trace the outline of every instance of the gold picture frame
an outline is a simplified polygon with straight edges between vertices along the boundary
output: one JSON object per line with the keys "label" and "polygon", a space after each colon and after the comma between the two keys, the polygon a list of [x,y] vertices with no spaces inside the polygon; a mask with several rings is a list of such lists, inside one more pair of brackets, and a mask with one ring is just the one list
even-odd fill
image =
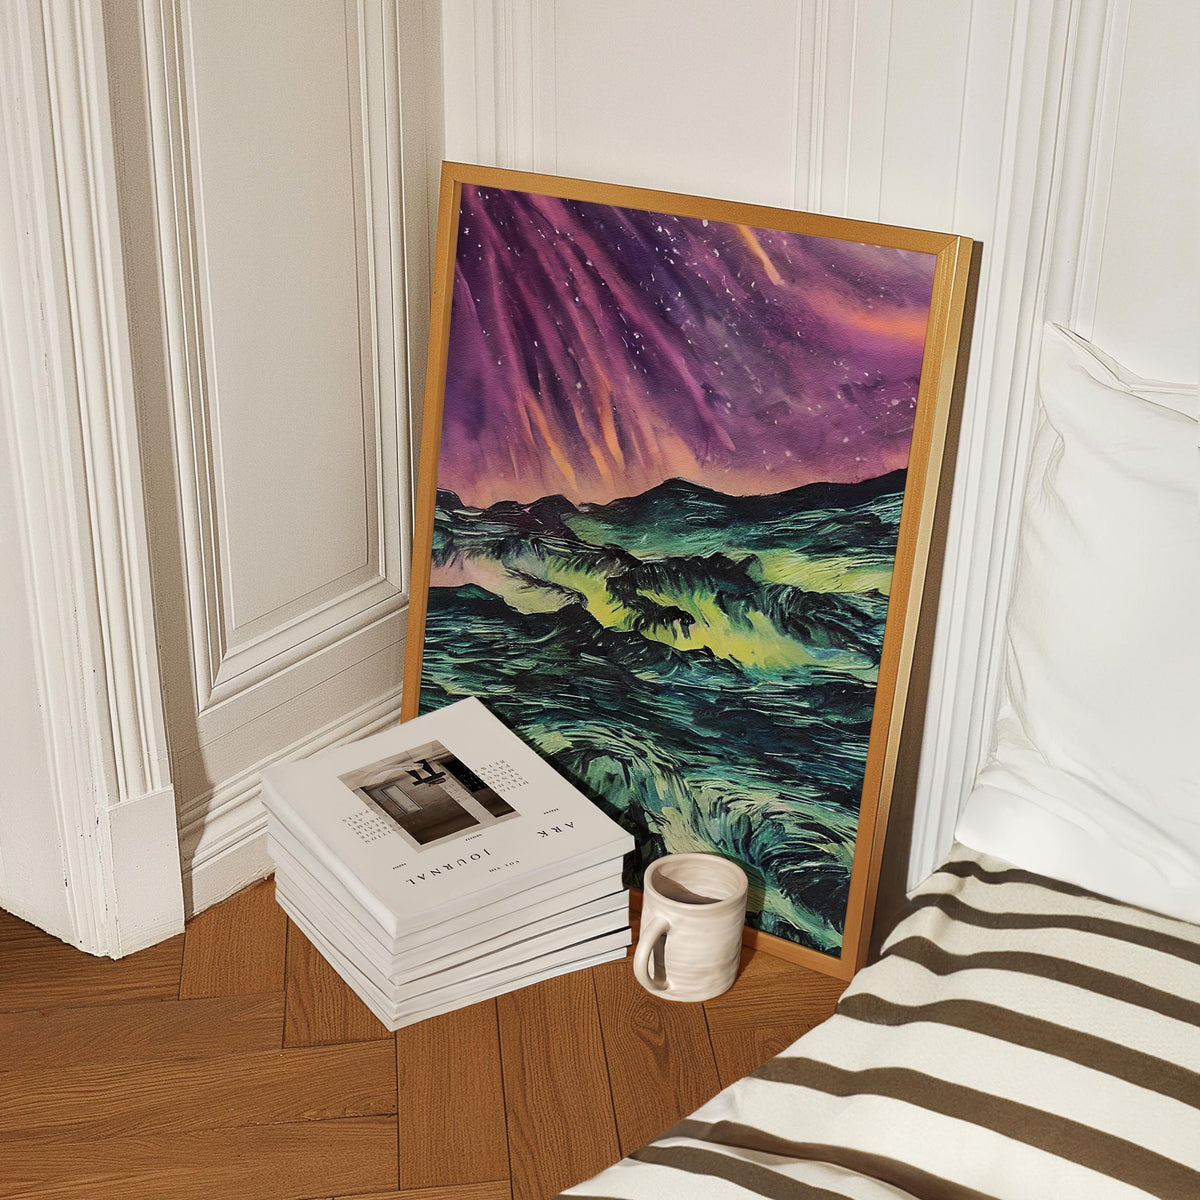
{"label": "gold picture frame", "polygon": [[449,163],[443,169],[409,609],[403,716],[474,693],[637,836],[640,867],[663,851],[707,849],[741,860],[752,880],[746,942],[839,978],[850,978],[866,954],[964,320],[973,243],[965,237],[617,185]]}

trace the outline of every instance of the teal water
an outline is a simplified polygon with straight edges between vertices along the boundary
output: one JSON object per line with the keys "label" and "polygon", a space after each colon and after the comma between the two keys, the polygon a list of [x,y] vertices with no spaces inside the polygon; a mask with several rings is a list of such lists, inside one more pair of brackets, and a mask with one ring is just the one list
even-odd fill
{"label": "teal water", "polygon": [[633,884],[647,863],[662,853],[710,849],[737,859],[751,876],[750,924],[824,952],[840,947],[904,479],[902,471],[861,485],[818,484],[769,497],[728,497],[675,479],[639,497],[600,506],[575,506],[560,497],[472,510],[450,492],[439,492],[422,677],[422,712],[468,694],[477,696],[636,836]]}

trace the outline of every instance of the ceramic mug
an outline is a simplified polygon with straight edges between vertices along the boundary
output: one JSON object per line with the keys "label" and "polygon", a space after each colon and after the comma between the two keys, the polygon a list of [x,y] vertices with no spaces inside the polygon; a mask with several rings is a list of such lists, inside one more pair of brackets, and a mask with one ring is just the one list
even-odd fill
{"label": "ceramic mug", "polygon": [[644,876],[640,934],[633,961],[634,976],[643,987],[662,998],[683,1001],[702,1001],[719,995],[729,988],[737,975],[746,907],[747,878],[738,864],[711,853],[684,853],[663,856],[647,866]]}

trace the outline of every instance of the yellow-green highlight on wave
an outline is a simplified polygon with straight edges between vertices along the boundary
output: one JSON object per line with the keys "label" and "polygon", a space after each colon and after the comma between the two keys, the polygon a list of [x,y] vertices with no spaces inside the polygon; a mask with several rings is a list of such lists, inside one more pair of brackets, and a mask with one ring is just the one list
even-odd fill
{"label": "yellow-green highlight on wave", "polygon": [[858,593],[873,591],[889,596],[892,577],[891,565],[864,563],[845,557],[811,558],[787,550],[755,551],[764,581],[801,587],[806,591],[820,593]]}
{"label": "yellow-green highlight on wave", "polygon": [[590,615],[604,627],[627,631],[633,628],[633,615],[621,604],[613,598],[608,590],[606,576],[566,565],[558,560],[549,560],[541,563],[545,575],[549,582],[570,588],[580,594]]}
{"label": "yellow-green highlight on wave", "polygon": [[814,654],[799,641],[781,632],[763,613],[752,610],[747,613],[745,624],[733,622],[711,595],[689,597],[686,602],[679,598],[648,592],[644,594],[662,604],[669,604],[686,609],[697,621],[681,632],[678,627],[643,629],[644,636],[683,651],[706,649],[720,658],[736,661],[744,666],[770,672],[822,665],[833,667],[866,681],[875,681],[878,670],[859,654],[835,651],[824,654]]}
{"label": "yellow-green highlight on wave", "polygon": [[[642,636],[682,651],[707,650],[718,657],[759,671],[776,672],[819,666],[834,668],[867,682],[876,682],[878,669],[857,653],[843,651],[813,652],[775,627],[766,615],[751,608],[737,624],[722,610],[712,594],[683,597],[647,591],[642,594],[661,605],[682,608],[696,620],[686,628],[676,625],[641,628]],[[603,575],[569,565],[558,559],[522,555],[497,570],[498,564],[469,556],[458,566],[460,582],[473,581],[499,597],[516,610],[525,613],[554,611],[570,601],[552,588],[565,588],[581,598],[590,615],[605,628],[626,632],[636,629],[636,615],[612,596]],[[552,586],[544,590],[537,587],[539,577]]]}

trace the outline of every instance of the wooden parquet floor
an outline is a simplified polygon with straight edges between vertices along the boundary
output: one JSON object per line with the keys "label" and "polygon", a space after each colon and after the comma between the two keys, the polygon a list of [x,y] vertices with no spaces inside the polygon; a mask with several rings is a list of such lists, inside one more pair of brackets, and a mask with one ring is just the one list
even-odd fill
{"label": "wooden parquet floor", "polygon": [[843,985],[763,954],[748,955],[731,991],[701,1006],[656,1000],[637,985],[625,960],[558,978],[389,1034],[278,909],[268,880],[199,915],[179,937],[119,961],[92,958],[0,912],[0,1197],[42,1200],[544,1200],[643,1144],[828,1015]]}

